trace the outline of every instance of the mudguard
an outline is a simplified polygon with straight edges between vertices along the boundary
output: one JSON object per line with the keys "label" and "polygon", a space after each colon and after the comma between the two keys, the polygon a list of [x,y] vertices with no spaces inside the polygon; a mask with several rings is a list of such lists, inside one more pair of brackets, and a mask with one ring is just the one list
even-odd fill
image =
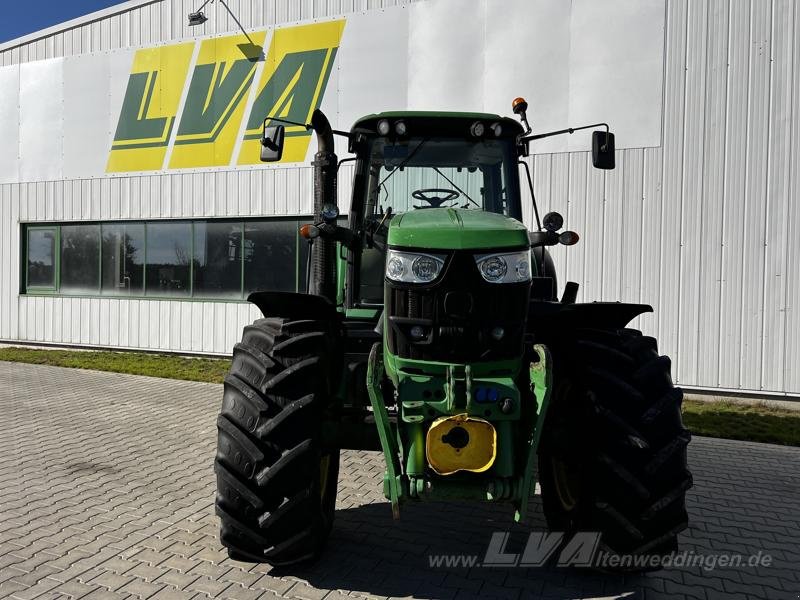
{"label": "mudguard", "polygon": [[335,320],[340,316],[335,307],[327,298],[319,295],[291,292],[258,291],[250,294],[246,300],[251,303],[256,305],[265,317],[281,317],[291,319],[307,319],[312,318],[316,319]]}
{"label": "mudguard", "polygon": [[534,301],[530,303],[528,317],[527,329],[537,332],[544,330],[557,331],[562,329],[591,327],[614,328],[624,328],[631,320],[644,313],[654,311],[650,305],[615,302],[599,302],[568,304],[564,304],[556,302]]}

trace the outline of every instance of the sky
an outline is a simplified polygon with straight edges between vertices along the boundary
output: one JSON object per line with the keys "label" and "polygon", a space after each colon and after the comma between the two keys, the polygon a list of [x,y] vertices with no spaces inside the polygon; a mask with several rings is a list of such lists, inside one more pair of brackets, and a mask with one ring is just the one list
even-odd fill
{"label": "sky", "polygon": [[0,0],[0,43],[10,40],[107,7],[122,3],[122,0],[32,0],[28,1],[16,0]]}

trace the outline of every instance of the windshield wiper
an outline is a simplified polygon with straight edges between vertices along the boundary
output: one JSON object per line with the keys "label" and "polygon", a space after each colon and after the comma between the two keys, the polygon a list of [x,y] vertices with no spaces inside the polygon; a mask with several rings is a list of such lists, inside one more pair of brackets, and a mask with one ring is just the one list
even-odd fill
{"label": "windshield wiper", "polygon": [[458,186],[442,172],[436,167],[432,167],[436,172],[444,178],[460,193],[464,196],[471,202],[480,209],[482,209],[481,205],[480,205],[475,201],[463,190]]}
{"label": "windshield wiper", "polygon": [[381,186],[398,171],[402,169],[416,154],[426,142],[430,139],[426,138],[421,141],[407,157],[396,167],[379,183],[378,188]]}

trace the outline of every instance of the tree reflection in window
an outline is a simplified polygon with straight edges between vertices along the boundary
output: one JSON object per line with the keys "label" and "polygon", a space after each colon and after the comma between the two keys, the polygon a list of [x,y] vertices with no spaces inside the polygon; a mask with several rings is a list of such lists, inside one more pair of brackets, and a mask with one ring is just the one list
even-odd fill
{"label": "tree reflection in window", "polygon": [[147,223],[146,230],[146,295],[179,296],[187,296],[191,293],[190,281],[191,233],[191,224],[187,222],[164,222],[162,223]]}
{"label": "tree reflection in window", "polygon": [[100,282],[100,225],[65,225],[61,227],[60,288],[62,292],[79,294],[98,293]]}
{"label": "tree reflection in window", "polygon": [[27,286],[32,287],[55,288],[55,240],[56,234],[55,229],[29,229],[28,234],[27,261]]}
{"label": "tree reflection in window", "polygon": [[145,249],[144,224],[138,223],[130,224],[102,224],[102,293],[114,295],[141,295],[144,290],[144,253]]}
{"label": "tree reflection in window", "polygon": [[241,298],[241,258],[240,249],[242,233],[242,222],[208,222],[196,222],[194,226],[194,283],[193,290],[195,296],[206,296],[222,298]]}
{"label": "tree reflection in window", "polygon": [[251,292],[260,290],[277,291],[297,291],[297,226],[295,221],[262,221],[262,222],[245,222],[244,267],[244,283],[245,295]]}

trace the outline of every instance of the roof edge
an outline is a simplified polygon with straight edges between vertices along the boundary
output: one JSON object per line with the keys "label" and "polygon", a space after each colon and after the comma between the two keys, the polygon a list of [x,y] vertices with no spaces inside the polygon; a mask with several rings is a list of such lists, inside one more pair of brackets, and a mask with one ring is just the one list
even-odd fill
{"label": "roof edge", "polygon": [[128,0],[113,6],[78,17],[41,30],[36,31],[0,44],[0,52],[7,51],[25,45],[70,29],[107,18],[143,6],[162,2],[164,0]]}
{"label": "roof edge", "polygon": [[522,126],[518,121],[511,117],[491,113],[464,111],[415,111],[387,111],[365,115],[357,119],[352,126],[353,131],[356,127],[362,126],[365,123],[381,119],[406,119],[413,120],[414,118],[433,119],[451,119],[496,121],[510,124],[514,128],[522,132]]}

